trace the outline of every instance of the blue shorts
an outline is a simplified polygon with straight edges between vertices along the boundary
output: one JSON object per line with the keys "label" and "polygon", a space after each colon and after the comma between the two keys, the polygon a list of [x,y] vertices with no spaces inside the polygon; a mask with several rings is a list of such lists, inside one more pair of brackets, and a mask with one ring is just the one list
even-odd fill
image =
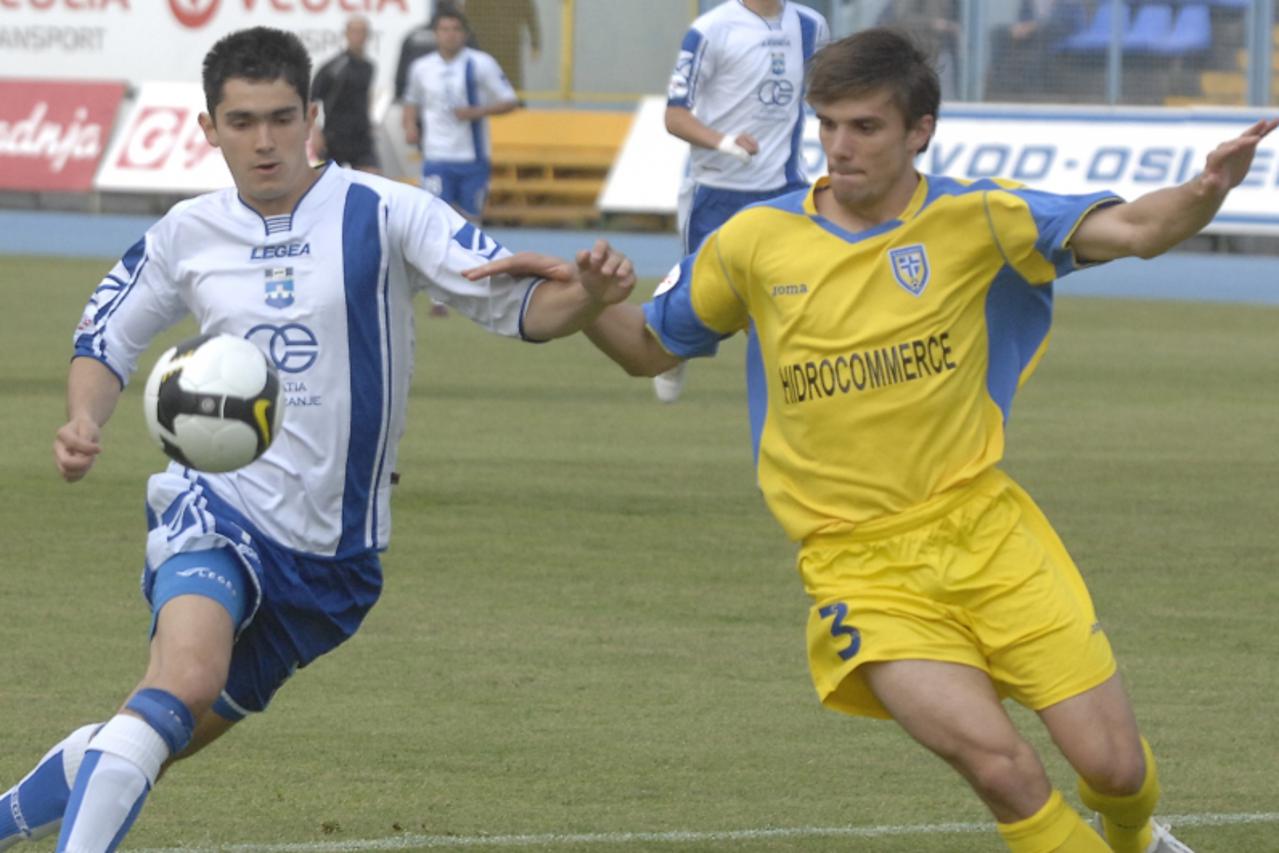
{"label": "blue shorts", "polygon": [[[263,711],[279,688],[293,673],[351,637],[379,597],[382,584],[381,563],[375,551],[344,560],[313,557],[284,548],[256,530],[247,519],[196,478],[189,480],[187,489],[157,512],[156,495],[172,498],[178,478],[171,473],[153,476],[149,492],[148,521],[151,534],[141,588],[155,615],[175,595],[196,594],[212,598],[227,608],[237,629],[227,683],[213,710],[229,720],[241,720],[247,713]],[[168,553],[156,545],[160,539],[174,544]]]}
{"label": "blue shorts", "polygon": [[806,189],[808,184],[795,182],[774,190],[762,191],[741,191],[722,189],[700,184],[695,185],[689,213],[683,229],[684,253],[688,255],[696,251],[707,236],[722,225],[735,214],[749,205],[801,189]]}
{"label": "blue shorts", "polygon": [[451,205],[465,216],[477,220],[481,219],[487,199],[491,168],[488,161],[455,162],[428,162],[423,163],[423,187]]}

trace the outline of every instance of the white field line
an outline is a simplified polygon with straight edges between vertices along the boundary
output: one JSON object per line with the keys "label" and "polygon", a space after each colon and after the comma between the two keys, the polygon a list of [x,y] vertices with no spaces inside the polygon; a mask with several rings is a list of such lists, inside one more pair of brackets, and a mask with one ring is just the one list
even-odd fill
{"label": "white field line", "polygon": [[[719,831],[693,831],[486,835],[403,835],[377,839],[338,840],[300,843],[258,844],[231,844],[212,847],[178,847],[142,849],[132,853],[344,853],[348,851],[383,851],[468,848],[473,847],[514,847],[561,849],[568,846],[621,845],[633,843],[670,844],[737,842],[778,839],[833,838],[862,838],[941,835],[963,833],[994,832],[993,823],[939,823],[933,824],[872,826],[771,828]],[[1174,828],[1279,823],[1279,813],[1161,815],[1160,819]]]}

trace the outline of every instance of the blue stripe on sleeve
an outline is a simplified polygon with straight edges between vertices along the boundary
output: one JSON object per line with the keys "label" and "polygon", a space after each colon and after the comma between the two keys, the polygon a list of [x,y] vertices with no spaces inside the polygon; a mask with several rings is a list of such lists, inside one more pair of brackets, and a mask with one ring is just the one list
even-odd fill
{"label": "blue stripe on sleeve", "polygon": [[139,262],[145,254],[146,245],[145,236],[130,247],[121,259],[121,263],[130,275],[134,275]]}
{"label": "blue stripe on sleeve", "polygon": [[1036,250],[1051,263],[1058,278],[1077,269],[1073,251],[1065,244],[1085,215],[1097,207],[1122,202],[1121,198],[1107,191],[1084,195],[1061,195],[1026,189],[1010,190],[1013,195],[1025,202],[1039,232],[1036,242]]}
{"label": "blue stripe on sleeve", "polygon": [[691,304],[691,288],[692,270],[696,255],[685,258],[680,265],[680,279],[672,288],[655,296],[643,306],[647,323],[668,351],[682,358],[714,355],[717,351],[719,342],[731,336],[719,333],[705,326],[697,316]]}
{"label": "blue stripe on sleeve", "polygon": [[995,276],[987,295],[985,308],[989,358],[987,378],[988,393],[1000,408],[1006,423],[1010,415],[1012,402],[1023,373],[1047,337],[1052,321],[1052,284],[1031,286],[1013,268],[1005,266]]}
{"label": "blue stripe on sleeve", "polygon": [[[99,361],[111,371],[124,388],[128,379],[112,366],[108,358],[105,330],[110,319],[132,292],[148,261],[145,236],[128,249],[115,269],[107,275],[95,290],[93,299],[98,300],[98,308],[93,318],[93,328],[89,331],[75,336],[73,342],[73,357],[89,357]],[[127,283],[114,274],[120,267],[130,273]]]}
{"label": "blue stripe on sleeve", "polygon": [[695,101],[695,88],[705,47],[705,38],[702,33],[695,29],[689,29],[682,42],[673,77],[683,76],[685,85],[684,95],[680,96],[668,91],[667,105],[687,108],[691,108]]}
{"label": "blue stripe on sleeve", "polygon": [[386,427],[389,392],[384,375],[383,357],[386,331],[378,311],[381,259],[381,241],[378,216],[379,198],[372,189],[355,183],[349,188],[343,216],[342,245],[350,370],[351,411],[342,513],[342,533],[337,549],[338,555],[366,550],[374,544],[365,538],[366,523],[377,494],[375,475],[382,435]]}

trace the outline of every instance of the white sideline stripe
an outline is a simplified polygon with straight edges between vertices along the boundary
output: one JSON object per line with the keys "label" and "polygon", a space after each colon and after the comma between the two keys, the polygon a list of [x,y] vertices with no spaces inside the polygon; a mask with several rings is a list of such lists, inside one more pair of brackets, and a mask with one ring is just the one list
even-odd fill
{"label": "white sideline stripe", "polygon": [[[825,837],[856,838],[994,832],[992,823],[939,823],[933,824],[874,826],[769,828],[723,831],[692,831],[450,836],[446,835],[405,835],[379,839],[302,843],[264,844],[233,844],[214,847],[178,847],[141,849],[133,853],[343,853],[347,851],[368,851],[460,848],[465,847],[559,847],[567,845],[587,846],[604,844],[722,842]],[[1159,819],[1173,827],[1217,826],[1279,823],[1279,813],[1160,815]]]}

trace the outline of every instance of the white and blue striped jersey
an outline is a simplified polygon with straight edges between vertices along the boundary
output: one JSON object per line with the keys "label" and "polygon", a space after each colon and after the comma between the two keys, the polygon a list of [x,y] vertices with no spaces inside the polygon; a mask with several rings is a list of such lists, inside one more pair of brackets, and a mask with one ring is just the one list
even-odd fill
{"label": "white and blue striped jersey", "polygon": [[286,403],[278,436],[263,457],[231,473],[202,475],[216,493],[279,545],[311,555],[344,557],[386,548],[391,529],[388,502],[399,440],[403,434],[415,339],[412,298],[423,291],[499,335],[522,336],[523,315],[537,280],[496,277],[471,283],[460,273],[508,252],[438,199],[414,187],[330,164],[290,214],[265,219],[228,188],[179,203],[131,248],[97,288],[74,335],[75,354],[100,360],[125,384],[154,336],[190,313],[202,332],[241,335],[264,349],[278,369]]}
{"label": "white and blue striped jersey", "polygon": [[801,159],[803,128],[803,84],[806,61],[831,39],[827,23],[819,13],[798,3],[786,2],[779,20],[767,21],[737,0],[728,0],[695,20],[684,38],[668,88],[668,105],[689,108],[702,123],[725,134],[750,133],[760,144],[760,150],[747,164],[717,150],[692,146],[689,177],[696,183],[722,189],[755,191],[777,189],[805,180]]}
{"label": "white and blue striped jersey", "polygon": [[492,154],[487,119],[464,121],[457,118],[453,110],[463,106],[482,106],[518,100],[516,93],[495,59],[485,52],[470,48],[464,48],[449,61],[436,51],[417,60],[409,68],[405,101],[418,109],[422,130],[422,153],[425,160],[432,162],[487,162]]}

